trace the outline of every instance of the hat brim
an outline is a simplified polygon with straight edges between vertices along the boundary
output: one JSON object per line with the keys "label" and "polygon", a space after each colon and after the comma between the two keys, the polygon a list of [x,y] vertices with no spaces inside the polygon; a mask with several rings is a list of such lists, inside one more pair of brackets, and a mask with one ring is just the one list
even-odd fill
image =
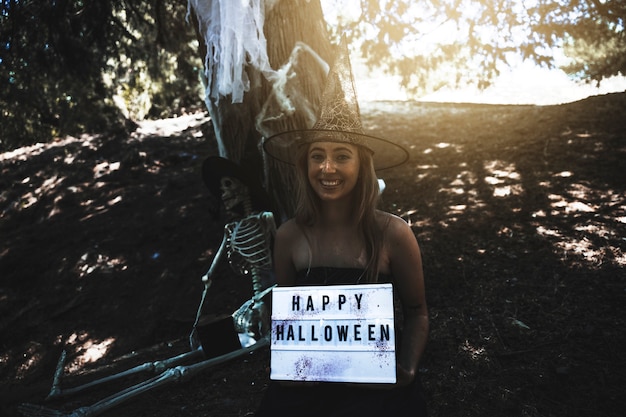
{"label": "hat brim", "polygon": [[264,140],[263,147],[268,155],[277,160],[295,166],[297,150],[300,146],[318,142],[327,142],[348,143],[365,148],[372,152],[375,171],[379,171],[399,166],[405,163],[409,157],[408,151],[402,146],[382,138],[354,132],[318,129],[303,129],[278,133]]}

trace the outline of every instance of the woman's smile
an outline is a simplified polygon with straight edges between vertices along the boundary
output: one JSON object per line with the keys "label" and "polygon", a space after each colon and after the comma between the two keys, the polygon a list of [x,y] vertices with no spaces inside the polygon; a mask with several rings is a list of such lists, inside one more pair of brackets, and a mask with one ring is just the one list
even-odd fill
{"label": "woman's smile", "polygon": [[321,184],[325,187],[335,187],[341,184],[341,181],[337,179],[335,180],[320,180]]}
{"label": "woman's smile", "polygon": [[322,200],[338,200],[351,195],[357,182],[359,175],[360,164],[358,148],[354,145],[345,143],[329,142],[316,142],[310,145],[308,152],[308,174],[309,182],[316,193]]}

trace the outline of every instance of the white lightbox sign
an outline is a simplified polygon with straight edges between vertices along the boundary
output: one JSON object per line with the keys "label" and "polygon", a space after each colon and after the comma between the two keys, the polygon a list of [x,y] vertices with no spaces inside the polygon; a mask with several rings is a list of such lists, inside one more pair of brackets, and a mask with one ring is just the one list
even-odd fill
{"label": "white lightbox sign", "polygon": [[341,382],[374,383],[396,383],[396,366],[393,291],[391,284],[365,284],[360,285],[307,286],[293,287],[274,287],[272,294],[271,364],[270,378],[275,380]]}

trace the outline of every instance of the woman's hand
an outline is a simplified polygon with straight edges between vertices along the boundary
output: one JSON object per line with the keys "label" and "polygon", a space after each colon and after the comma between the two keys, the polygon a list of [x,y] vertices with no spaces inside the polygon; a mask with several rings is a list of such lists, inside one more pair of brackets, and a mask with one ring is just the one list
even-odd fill
{"label": "woman's hand", "polygon": [[406,386],[413,382],[415,375],[414,373],[407,370],[400,365],[397,365],[396,370],[396,385],[394,386],[401,387]]}

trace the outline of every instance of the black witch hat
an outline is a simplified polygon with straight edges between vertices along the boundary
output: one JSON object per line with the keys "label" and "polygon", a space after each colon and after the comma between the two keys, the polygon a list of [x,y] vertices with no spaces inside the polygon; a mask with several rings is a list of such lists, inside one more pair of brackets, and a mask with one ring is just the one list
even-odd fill
{"label": "black witch hat", "polygon": [[272,211],[270,200],[266,192],[259,179],[258,175],[226,158],[215,156],[210,156],[203,162],[202,169],[202,177],[204,182],[212,196],[216,199],[220,199],[222,193],[221,186],[221,182],[222,178],[227,177],[236,178],[248,187],[252,203],[252,207],[253,211]]}

